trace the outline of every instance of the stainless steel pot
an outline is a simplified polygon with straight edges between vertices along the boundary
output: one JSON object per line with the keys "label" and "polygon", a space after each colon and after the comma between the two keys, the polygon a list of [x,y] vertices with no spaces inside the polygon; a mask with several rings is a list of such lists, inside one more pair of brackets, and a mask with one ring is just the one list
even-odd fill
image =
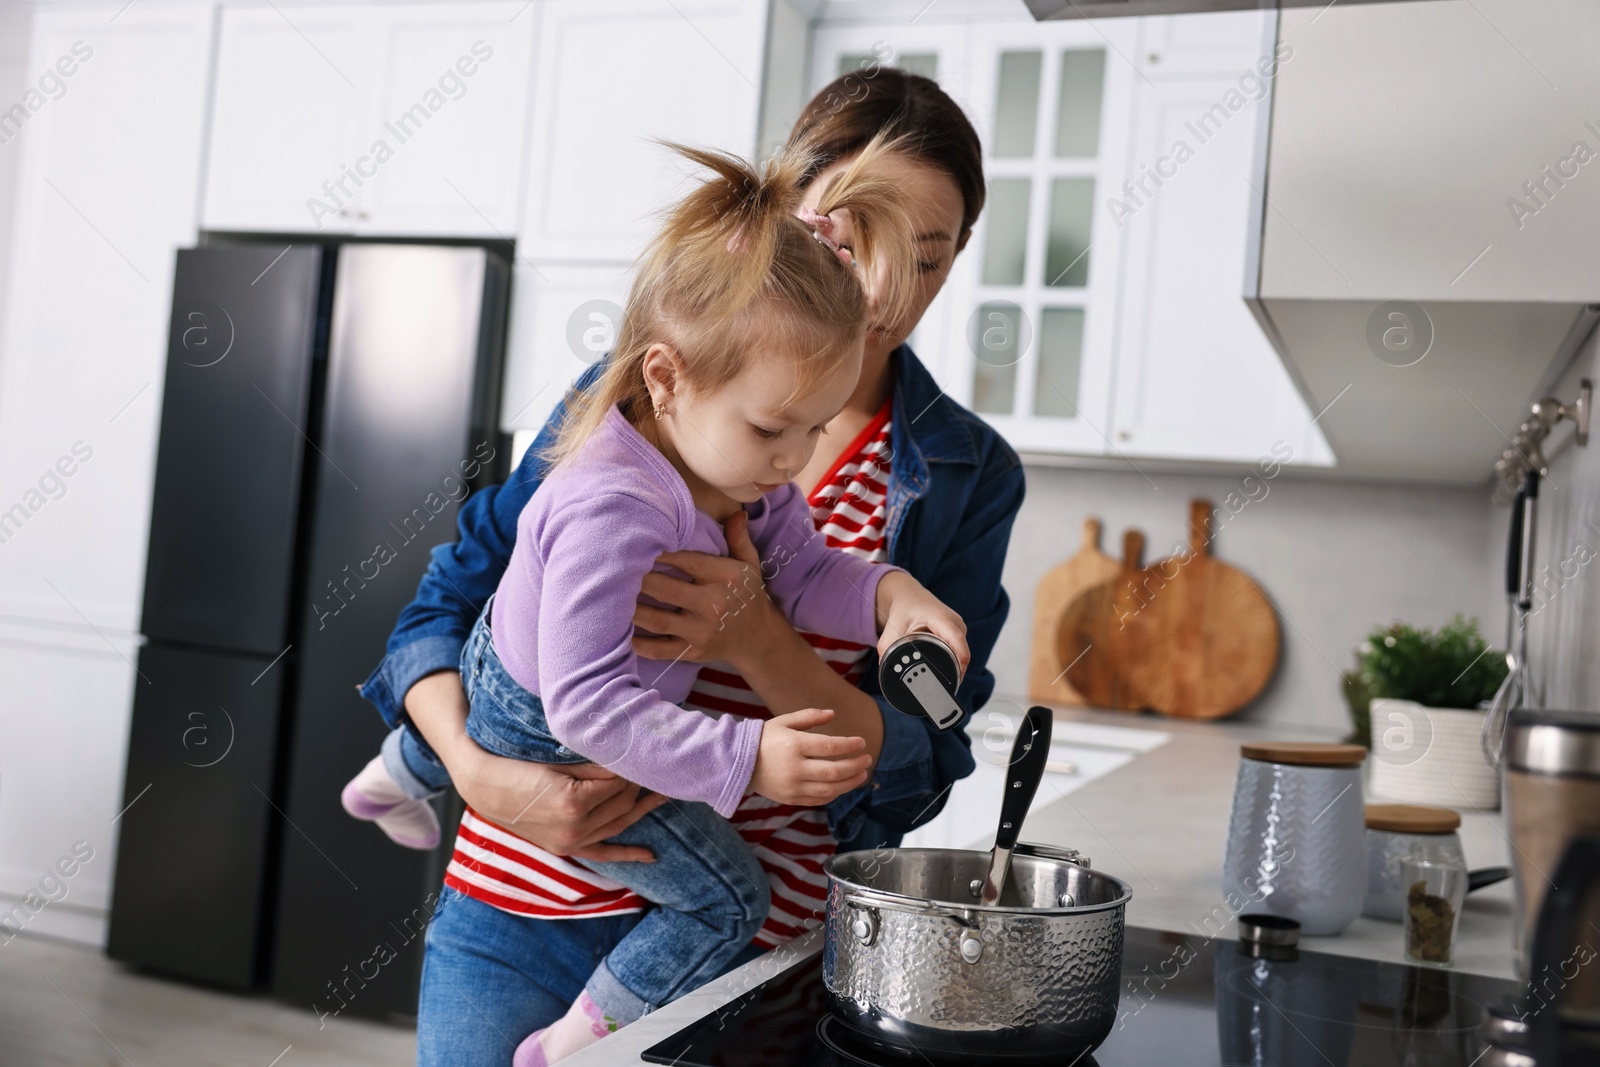
{"label": "stainless steel pot", "polygon": [[823,865],[830,882],[822,969],[829,1006],[842,1023],[866,1036],[902,1047],[972,1058],[1072,1055],[1098,1046],[1112,1030],[1118,1004],[1126,905],[1133,895],[1126,882],[1096,871],[1074,850],[1018,842],[999,904],[983,907],[975,894],[989,868],[989,852],[940,849],[887,849],[839,854]]}

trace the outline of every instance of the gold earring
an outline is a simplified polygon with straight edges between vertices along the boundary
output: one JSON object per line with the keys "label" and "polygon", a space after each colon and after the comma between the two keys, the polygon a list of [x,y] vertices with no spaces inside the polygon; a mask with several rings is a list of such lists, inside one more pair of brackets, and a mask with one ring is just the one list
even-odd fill
{"label": "gold earring", "polygon": [[658,422],[663,416],[663,415],[668,413],[666,408],[658,406],[654,408],[654,417]]}

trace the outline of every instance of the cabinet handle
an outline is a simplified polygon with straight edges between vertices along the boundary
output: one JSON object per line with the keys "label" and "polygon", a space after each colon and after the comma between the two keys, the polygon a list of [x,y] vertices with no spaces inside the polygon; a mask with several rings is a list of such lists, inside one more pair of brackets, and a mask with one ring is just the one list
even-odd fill
{"label": "cabinet handle", "polygon": [[1153,65],[1159,63],[1160,59],[1159,53],[1153,52],[1147,53],[1147,62]]}
{"label": "cabinet handle", "polygon": [[1117,440],[1126,441],[1130,439],[1132,435],[1130,431],[1125,429],[1118,429],[1116,433]]}
{"label": "cabinet handle", "polygon": [[358,219],[365,221],[370,219],[370,215],[367,211],[363,210],[357,213]]}

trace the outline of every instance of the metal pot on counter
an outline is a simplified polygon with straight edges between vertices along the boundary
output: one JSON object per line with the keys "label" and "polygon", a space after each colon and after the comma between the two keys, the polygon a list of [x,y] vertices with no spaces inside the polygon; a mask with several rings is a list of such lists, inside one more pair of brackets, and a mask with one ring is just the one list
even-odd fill
{"label": "metal pot on counter", "polygon": [[840,854],[823,865],[830,882],[822,972],[829,1006],[840,1023],[868,1040],[929,1055],[1017,1063],[1076,1055],[1096,1047],[1109,1035],[1117,1013],[1126,907],[1133,893],[1125,882],[1089,868],[1089,860],[1071,849],[1017,842],[1021,824],[1036,791],[1049,752],[1050,712],[1039,706],[1029,710],[1014,744],[994,853],[946,849],[884,849]]}

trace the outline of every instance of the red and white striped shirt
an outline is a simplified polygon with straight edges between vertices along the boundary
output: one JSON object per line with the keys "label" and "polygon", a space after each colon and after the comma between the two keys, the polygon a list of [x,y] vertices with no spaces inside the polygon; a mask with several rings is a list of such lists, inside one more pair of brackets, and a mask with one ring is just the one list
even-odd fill
{"label": "red and white striped shirt", "polygon": [[[650,903],[614,880],[587,870],[577,861],[555,855],[485,821],[469,808],[462,820],[444,883],[470,897],[513,913],[549,919],[585,918],[641,911]],[[772,908],[754,943],[764,948],[773,948],[823,923],[828,888],[821,864],[837,850],[823,809],[781,804],[751,792],[744,797],[731,820],[768,875]],[[887,562],[886,505],[890,450],[890,401],[886,403],[811,494],[813,519],[827,544],[875,562]],[[702,668],[685,707],[771,719],[769,711],[739,675],[717,663]],[[809,644],[836,671],[853,683],[860,677],[869,647],[802,632]]]}

